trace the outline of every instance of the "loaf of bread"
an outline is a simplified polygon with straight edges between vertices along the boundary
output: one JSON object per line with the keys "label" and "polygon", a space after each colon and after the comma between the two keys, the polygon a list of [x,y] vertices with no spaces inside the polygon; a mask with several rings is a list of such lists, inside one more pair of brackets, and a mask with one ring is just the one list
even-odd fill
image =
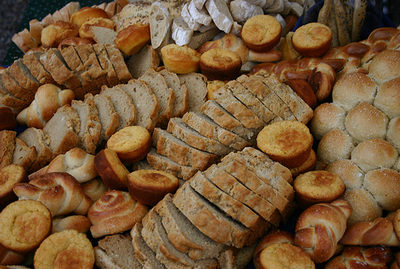
{"label": "loaf of bread", "polygon": [[149,24],[138,23],[129,26],[126,28],[118,32],[117,36],[114,42],[119,50],[126,56],[129,56],[137,53],[146,45],[150,42],[150,28]]}

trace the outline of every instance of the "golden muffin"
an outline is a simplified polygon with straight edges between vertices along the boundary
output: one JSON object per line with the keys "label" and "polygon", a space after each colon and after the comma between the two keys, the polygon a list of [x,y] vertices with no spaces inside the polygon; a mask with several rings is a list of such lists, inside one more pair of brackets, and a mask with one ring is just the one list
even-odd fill
{"label": "golden muffin", "polygon": [[294,33],[292,37],[292,43],[295,50],[304,57],[318,57],[322,55],[330,48],[332,39],[332,33],[331,29],[327,26],[321,23],[313,22],[304,25],[298,28]]}
{"label": "golden muffin", "polygon": [[161,50],[161,54],[164,65],[166,69],[172,72],[179,74],[185,74],[199,71],[200,67],[199,64],[201,54],[195,50],[186,45],[182,46],[179,46],[175,44],[170,44],[165,46]]}

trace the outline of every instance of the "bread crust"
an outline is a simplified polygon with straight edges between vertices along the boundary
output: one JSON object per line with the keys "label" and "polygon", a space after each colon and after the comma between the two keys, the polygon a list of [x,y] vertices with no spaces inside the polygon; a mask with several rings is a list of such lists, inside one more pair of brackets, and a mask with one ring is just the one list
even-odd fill
{"label": "bread crust", "polygon": [[137,53],[146,45],[150,43],[150,28],[149,24],[136,23],[136,24],[131,25],[118,32],[118,34],[114,42],[116,44],[117,48],[121,50],[121,51],[125,56],[129,56]]}
{"label": "bread crust", "polygon": [[71,17],[70,21],[75,24],[79,27],[85,22],[93,18],[103,18],[110,19],[109,16],[106,11],[100,8],[94,7],[83,7],[77,11],[72,14]]}

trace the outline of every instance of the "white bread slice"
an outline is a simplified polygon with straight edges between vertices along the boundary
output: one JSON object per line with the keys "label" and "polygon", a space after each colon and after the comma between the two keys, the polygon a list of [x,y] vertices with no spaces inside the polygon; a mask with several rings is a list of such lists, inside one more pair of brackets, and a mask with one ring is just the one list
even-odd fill
{"label": "white bread slice", "polygon": [[144,74],[147,70],[152,69],[157,69],[161,63],[161,59],[159,54],[157,50],[155,50],[152,46],[147,44],[137,53],[130,56],[127,62],[127,65],[130,73],[134,79],[137,79]]}
{"label": "white bread slice", "polygon": [[188,90],[189,98],[189,111],[194,112],[199,112],[202,105],[206,102],[207,98],[207,85],[206,87],[207,78],[203,75],[199,73],[192,72],[187,74],[179,74],[178,76],[181,82],[181,84],[185,85]]}
{"label": "white bread slice", "polygon": [[164,6],[162,2],[153,2],[151,6],[149,17],[150,30],[151,36],[151,43],[154,49],[161,48],[166,45],[170,42],[171,32],[169,13],[168,9]]}
{"label": "white bread slice", "polygon": [[104,27],[96,26],[92,26],[91,28],[90,26],[90,31],[92,34],[93,38],[97,45],[98,44],[114,44],[114,42],[116,38],[118,33],[112,29],[111,29]]}
{"label": "white bread slice", "polygon": [[171,30],[171,36],[172,38],[178,46],[188,45],[190,42],[194,32],[195,31],[188,26],[188,25],[181,16],[176,18],[175,18],[172,23]]}
{"label": "white bread slice", "polygon": [[164,77],[168,87],[171,88],[174,93],[175,96],[175,100],[173,108],[173,116],[176,117],[182,117],[189,109],[189,94],[188,90],[186,86],[182,84],[179,78],[175,73],[171,72],[166,69],[164,69],[158,72]]}

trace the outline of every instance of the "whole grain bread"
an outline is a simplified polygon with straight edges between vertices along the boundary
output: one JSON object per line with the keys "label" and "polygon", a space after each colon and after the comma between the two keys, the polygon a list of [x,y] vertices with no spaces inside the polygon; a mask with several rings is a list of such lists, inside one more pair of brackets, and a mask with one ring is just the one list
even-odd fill
{"label": "whole grain bread", "polygon": [[15,97],[15,98],[19,99],[24,102],[25,105],[28,106],[30,102],[34,99],[34,95],[32,95],[32,92],[26,90],[21,87],[16,80],[12,76],[9,71],[9,68],[5,68],[1,74],[1,78],[2,84],[3,86],[10,95]]}
{"label": "whole grain bread", "polygon": [[187,87],[181,83],[178,76],[174,73],[165,69],[162,70],[158,72],[164,77],[164,78],[169,88],[170,87],[173,91],[175,96],[175,100],[173,110],[173,116],[176,117],[182,117],[184,113],[186,113],[189,109],[189,93]]}
{"label": "whole grain bread", "polygon": [[159,67],[161,60],[159,55],[157,51],[152,46],[147,44],[137,53],[130,56],[128,60],[127,61],[127,66],[129,70],[130,73],[134,79],[137,79],[144,74],[147,70],[152,69],[157,69],[157,67]]}
{"label": "whole grain bread", "polygon": [[12,160],[12,164],[16,164],[21,166],[27,171],[34,161],[36,160],[37,156],[37,152],[35,147],[31,146],[27,146],[25,142],[22,140],[16,137],[15,140],[15,149],[13,153]]}
{"label": "whole grain bread", "polygon": [[37,79],[32,75],[30,71],[24,63],[22,59],[21,58],[16,60],[15,60],[12,64],[8,69],[10,73],[15,79],[22,88],[34,95],[38,87],[41,85]]}
{"label": "whole grain bread", "polygon": [[132,77],[126,64],[123,55],[115,45],[107,44],[103,45],[105,46],[108,56],[113,66],[118,78],[121,83],[127,83]]}
{"label": "whole grain bread", "polygon": [[56,83],[55,82],[53,78],[49,72],[48,72],[40,61],[40,57],[43,53],[44,52],[34,51],[29,51],[23,55],[22,59],[24,63],[30,71],[33,76],[38,80],[40,84],[52,83]]}
{"label": "whole grain bread", "polygon": [[207,88],[206,84],[208,79],[203,75],[199,73],[192,73],[194,72],[186,74],[179,74],[178,76],[182,84],[186,86],[188,91],[189,98],[188,111],[195,112],[199,112],[202,105],[206,102],[207,98]]}
{"label": "whole grain bread", "polygon": [[111,87],[121,83],[120,82],[112,64],[105,48],[103,44],[101,43],[97,43],[92,45],[94,51],[102,68],[106,73],[107,82],[109,87]]}

